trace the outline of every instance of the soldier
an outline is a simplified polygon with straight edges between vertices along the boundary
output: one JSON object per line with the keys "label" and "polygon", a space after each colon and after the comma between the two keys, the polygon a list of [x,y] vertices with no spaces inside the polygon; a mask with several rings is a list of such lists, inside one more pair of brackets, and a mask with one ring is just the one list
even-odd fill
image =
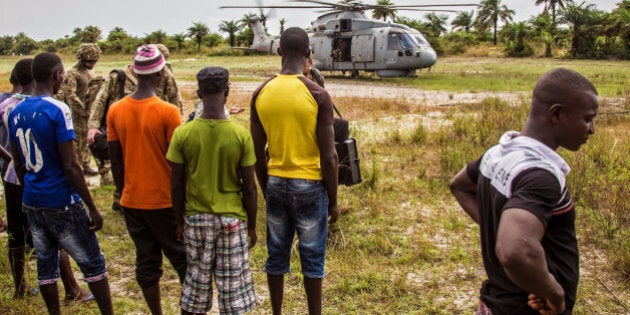
{"label": "soldier", "polygon": [[95,77],[92,70],[102,54],[101,50],[97,44],[91,43],[83,43],[78,48],[75,55],[79,61],[66,73],[64,81],[59,93],[55,97],[65,102],[71,109],[76,136],[75,149],[79,163],[81,163],[84,175],[97,175],[98,171],[90,167],[90,154],[87,143],[87,133],[88,121],[90,110],[90,105],[87,101],[86,96],[88,92],[88,82]]}
{"label": "soldier", "polygon": [[[180,110],[180,115],[184,116],[183,115],[183,106],[176,81],[173,73],[171,64],[167,62],[165,65],[165,75],[157,89],[162,90],[163,94],[168,97],[164,100],[170,103],[176,104]],[[166,60],[168,60],[170,53],[167,47],[163,44],[155,44],[156,48],[160,51]],[[176,98],[169,98],[176,95]]]}
{"label": "soldier", "polygon": [[[106,79],[101,88],[91,108],[88,123],[88,132],[87,137],[88,143],[93,143],[95,135],[103,131],[98,128],[105,127],[106,109],[120,99],[118,76],[118,72],[112,72]],[[172,73],[169,72],[164,75],[172,77],[165,79],[165,84],[160,86],[157,90],[156,93],[159,98],[172,104],[178,106],[181,114],[182,110],[182,103],[180,99],[178,89]],[[128,95],[137,89],[137,77],[129,64],[123,71],[125,76],[124,85],[124,95]],[[99,172],[101,176],[101,182],[113,183],[108,164],[106,161],[99,161]],[[119,198],[115,196],[115,201]]]}

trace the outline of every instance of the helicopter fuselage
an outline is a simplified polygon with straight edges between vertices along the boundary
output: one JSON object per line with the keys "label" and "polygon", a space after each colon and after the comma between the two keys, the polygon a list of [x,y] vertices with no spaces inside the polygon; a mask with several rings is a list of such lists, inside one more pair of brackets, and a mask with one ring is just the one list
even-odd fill
{"label": "helicopter fuselage", "polygon": [[[421,33],[404,25],[368,19],[362,12],[334,12],[321,16],[311,23],[311,27],[307,30],[310,40],[310,44],[313,51],[314,67],[320,70],[350,72],[355,75],[359,71],[375,72],[380,77],[415,75],[416,70],[430,67],[436,63],[436,53],[429,44]],[[250,22],[255,38],[251,48],[269,53],[276,54],[280,41],[278,36],[272,37],[267,36],[262,25],[259,20],[254,19]]]}

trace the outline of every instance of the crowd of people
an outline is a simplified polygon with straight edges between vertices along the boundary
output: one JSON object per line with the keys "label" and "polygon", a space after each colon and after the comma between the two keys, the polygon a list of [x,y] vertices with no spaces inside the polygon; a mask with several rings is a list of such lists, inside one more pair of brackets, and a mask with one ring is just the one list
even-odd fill
{"label": "crowd of people", "polygon": [[[322,287],[329,225],[337,220],[338,157],[334,146],[333,103],[318,73],[311,71],[312,59],[308,35],[301,28],[290,28],[282,32],[279,51],[282,58],[280,71],[254,90],[250,105],[250,130],[231,120],[226,105],[230,92],[230,71],[220,66],[205,67],[197,73],[198,109],[184,124],[181,99],[164,45],[140,45],[130,65],[99,80],[91,72],[102,53],[96,44],[82,44],[77,51],[78,62],[66,73],[58,55],[48,52],[17,62],[10,81],[17,87],[0,101],[0,152],[9,234],[9,256],[17,299],[30,293],[23,276],[26,246],[33,248],[37,258],[38,289],[50,314],[60,314],[57,280],[60,276],[66,285],[66,299],[96,300],[101,314],[114,314],[107,270],[97,235],[104,223],[83,177],[100,174],[102,183],[115,185],[112,209],[120,211],[136,250],[135,277],[151,314],[162,314],[160,282],[163,254],[169,260],[181,283],[180,307],[182,314],[204,314],[211,310],[214,281],[220,314],[243,314],[253,309],[257,303],[248,250],[257,243],[258,182],[265,200],[267,260],[264,267],[273,315],[282,313],[285,274],[290,271],[290,258],[296,236],[309,314],[322,314]],[[577,151],[593,132],[598,103],[596,88],[578,72],[556,68],[543,75],[534,87],[530,114],[521,132],[508,131],[496,145],[461,170],[448,185],[465,212],[480,225],[483,262],[489,279],[481,285],[478,314],[572,314],[579,276],[574,204],[565,183],[569,167],[555,151],[559,147]],[[92,169],[88,146],[100,134],[107,137],[110,161],[97,161],[98,170]],[[64,277],[70,270],[68,255],[76,261],[91,292],[81,291],[73,278]]]}

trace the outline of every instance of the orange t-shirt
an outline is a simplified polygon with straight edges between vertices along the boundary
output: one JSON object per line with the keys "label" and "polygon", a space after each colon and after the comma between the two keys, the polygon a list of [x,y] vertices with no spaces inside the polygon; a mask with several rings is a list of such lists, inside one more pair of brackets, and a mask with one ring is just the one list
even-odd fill
{"label": "orange t-shirt", "polygon": [[142,100],[136,100],[128,96],[113,104],[109,109],[107,116],[107,135],[108,141],[119,141],[122,148],[124,164],[124,187],[120,201],[121,205],[128,208],[152,210],[172,207],[171,194],[171,167],[165,156],[175,128],[181,124],[181,117],[177,107],[165,102],[156,96]]}

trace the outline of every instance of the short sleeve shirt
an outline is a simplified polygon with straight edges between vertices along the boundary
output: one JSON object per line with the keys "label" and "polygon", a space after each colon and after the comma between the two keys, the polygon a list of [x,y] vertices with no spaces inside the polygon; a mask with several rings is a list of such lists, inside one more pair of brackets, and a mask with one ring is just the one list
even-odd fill
{"label": "short sleeve shirt", "polygon": [[16,106],[9,114],[8,120],[9,140],[17,144],[21,163],[26,170],[24,182],[23,203],[29,206],[55,208],[64,207],[75,202],[81,200],[66,178],[58,148],[58,144],[75,139],[71,112],[68,106],[64,103],[48,96],[36,96],[27,98]]}
{"label": "short sleeve shirt", "polygon": [[192,215],[206,213],[229,216],[247,221],[247,215],[242,203],[242,186],[240,174],[240,168],[254,165],[256,161],[251,134],[247,129],[229,120],[218,120],[198,118],[176,128],[166,158],[172,162],[186,165],[186,215]]}
{"label": "short sleeve shirt", "polygon": [[318,126],[330,126],[333,122],[332,102],[328,93],[316,83],[302,75],[288,75],[278,74],[260,87],[254,92],[251,105],[252,110],[251,120],[261,123],[267,137],[270,159],[268,163],[268,174],[279,177],[318,180],[322,179],[320,163],[320,154],[316,131]]}
{"label": "short sleeve shirt", "polygon": [[512,193],[509,198],[500,193],[492,186],[491,181],[480,173],[480,159],[467,165],[467,175],[477,183],[477,196],[479,201],[482,253],[484,264],[488,277],[481,288],[481,298],[492,310],[493,314],[538,314],[527,305],[528,293],[521,289],[511,282],[495,254],[495,247],[498,228],[501,215],[506,209],[515,208],[526,210],[536,216],[546,229],[541,243],[544,249],[549,270],[563,287],[565,291],[565,302],[567,310],[564,314],[570,314],[574,304],[579,276],[579,262],[577,242],[575,231],[575,212],[571,196],[567,188],[562,189],[556,176],[544,169],[534,168],[522,172],[512,181]]}
{"label": "short sleeve shirt", "polygon": [[139,101],[127,96],[112,105],[107,114],[107,133],[108,141],[119,141],[122,147],[124,163],[124,187],[121,198],[121,205],[128,208],[147,210],[163,209],[172,207],[171,194],[171,169],[166,157],[168,146],[174,131],[181,123],[181,118],[178,108],[162,100],[156,96]]}

